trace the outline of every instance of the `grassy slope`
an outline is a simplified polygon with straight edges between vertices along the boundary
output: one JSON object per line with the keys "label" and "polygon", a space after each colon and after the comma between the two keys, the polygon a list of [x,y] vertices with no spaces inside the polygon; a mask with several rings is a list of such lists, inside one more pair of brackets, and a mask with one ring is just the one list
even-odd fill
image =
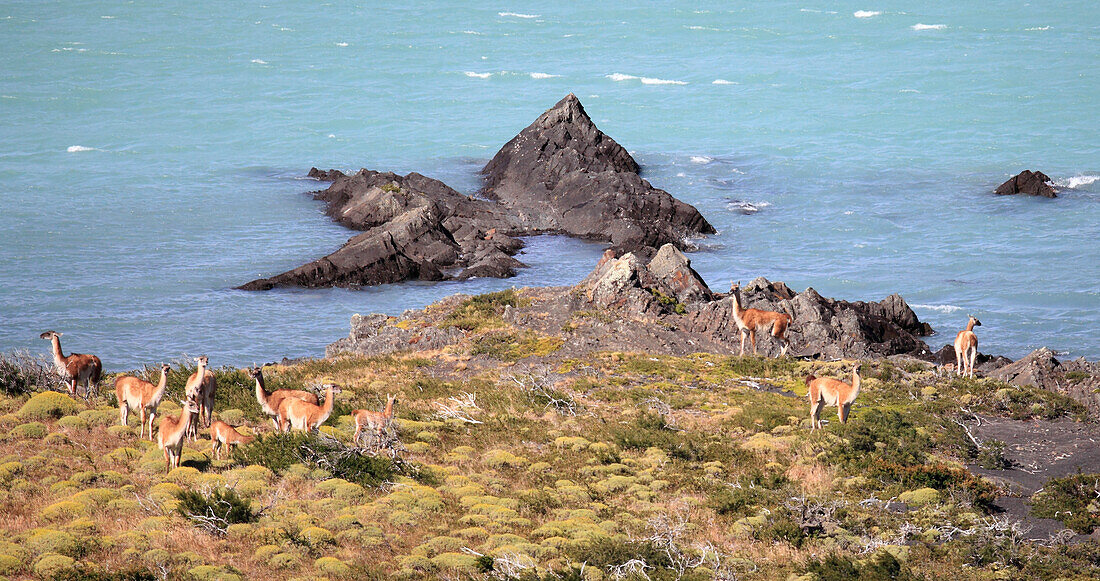
{"label": "grassy slope", "polygon": [[[881,361],[863,364],[864,388],[846,427],[835,421],[835,407],[824,412],[832,422],[821,432],[808,430],[805,373],[840,375],[842,365],[704,355],[677,357],[602,352],[567,361],[552,356],[560,341],[505,327],[491,304],[460,312],[462,324],[474,330],[467,341],[441,352],[382,358],[341,358],[266,369],[269,388],[306,386],[327,375],[346,387],[325,430],[348,442],[354,429],[347,414],[354,407],[380,408],[386,393],[399,393],[398,423],[405,458],[417,471],[380,487],[364,487],[299,464],[279,473],[231,459],[210,461],[208,439],[184,447],[184,466],[167,474],[156,444],[136,440],[136,419],[122,428],[110,397],[100,397],[61,418],[42,417],[43,430],[18,413],[28,396],[0,399],[0,574],[19,579],[63,570],[71,564],[114,571],[137,567],[171,578],[365,578],[486,578],[487,572],[563,573],[584,563],[584,578],[609,578],[613,567],[641,558],[650,577],[769,579],[859,572],[867,579],[889,574],[962,579],[1019,578],[1093,578],[1100,573],[1095,545],[1045,547],[1022,542],[984,511],[995,490],[962,467],[982,454],[950,418],[962,404],[975,412],[1018,417],[1058,417],[1078,410],[1062,397],[985,380],[945,380],[916,364],[905,370]],[[179,489],[210,490],[231,487],[265,511],[257,522],[232,526],[225,537],[204,532],[173,511]],[[269,431],[243,372],[219,370],[219,416],[257,431]],[[173,373],[168,403],[178,398],[187,369]],[[442,407],[453,408],[478,424],[439,415]],[[908,513],[882,501],[908,500]],[[179,406],[165,403],[161,411],[176,414]]]}

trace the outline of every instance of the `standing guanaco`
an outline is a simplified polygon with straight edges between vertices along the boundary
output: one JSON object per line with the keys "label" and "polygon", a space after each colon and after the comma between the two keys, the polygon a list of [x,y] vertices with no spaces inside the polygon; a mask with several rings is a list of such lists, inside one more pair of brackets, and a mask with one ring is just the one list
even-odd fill
{"label": "standing guanaco", "polygon": [[102,374],[102,362],[96,355],[72,353],[66,357],[62,352],[60,339],[63,333],[50,330],[39,335],[41,339],[51,340],[53,361],[57,372],[68,384],[69,394],[76,396],[78,383],[83,383],[85,387],[85,393],[90,395],[91,387],[99,382]]}
{"label": "standing guanaco", "polygon": [[380,441],[384,431],[392,422],[394,414],[394,406],[398,403],[397,396],[387,395],[386,404],[382,412],[375,412],[370,410],[360,409],[353,410],[352,414],[355,422],[356,429],[354,437],[354,442],[359,442],[361,432],[365,428],[373,432],[377,441]]}
{"label": "standing guanaco", "polygon": [[163,418],[160,424],[158,434],[158,447],[163,449],[166,462],[166,473],[174,467],[179,467],[182,448],[188,431],[198,413],[198,404],[190,399],[181,400],[182,407],[179,419],[168,416]]}
{"label": "standing guanaco", "polygon": [[968,374],[971,379],[974,375],[973,367],[976,358],[978,341],[976,335],[973,331],[974,326],[981,326],[981,322],[970,314],[966,329],[957,333],[954,343],[954,348],[956,356],[956,374],[960,376]]}
{"label": "standing guanaco", "polygon": [[333,410],[335,394],[341,392],[340,388],[328,382],[325,386],[325,401],[321,407],[296,398],[285,398],[280,404],[278,412],[281,431],[286,431],[291,428],[306,431],[314,431],[327,420]]}
{"label": "standing guanaco", "polygon": [[745,310],[742,306],[740,295],[740,282],[736,283],[731,282],[731,289],[730,293],[734,301],[734,319],[741,335],[741,343],[740,356],[744,356],[745,340],[747,334],[750,339],[753,349],[753,354],[757,355],[756,338],[757,330],[762,328],[772,334],[781,344],[781,356],[785,355],[789,346],[789,341],[786,337],[786,332],[793,319],[788,314],[749,308]]}
{"label": "standing guanaco", "polygon": [[120,376],[115,381],[115,391],[120,410],[120,423],[125,426],[128,422],[128,417],[131,410],[140,411],[141,427],[139,438],[143,438],[146,425],[148,422],[149,440],[153,440],[153,423],[157,409],[163,398],[167,383],[167,374],[170,369],[169,364],[165,363],[161,367],[162,371],[159,383],[156,385],[134,376]]}
{"label": "standing guanaco", "polygon": [[821,426],[820,413],[824,406],[833,405],[838,406],[838,415],[841,423],[846,423],[851,406],[860,392],[859,361],[852,368],[852,383],[848,384],[842,381],[825,377],[816,377],[812,374],[808,375],[805,380],[809,389],[809,396],[811,423],[811,431]]}
{"label": "standing guanaco", "polygon": [[220,449],[224,446],[229,450],[240,444],[249,444],[255,439],[254,436],[246,436],[241,434],[232,426],[219,420],[212,422],[210,429],[210,433],[212,449],[211,451],[213,459],[217,459]]}
{"label": "standing guanaco", "polygon": [[205,423],[209,424],[212,418],[214,398],[216,390],[216,380],[213,374],[208,368],[208,359],[205,355],[197,359],[197,370],[189,376],[185,386],[185,393],[187,398],[196,402],[199,407],[196,417],[191,425],[189,433],[193,441],[197,439],[197,431],[205,415]]}
{"label": "standing guanaco", "polygon": [[260,404],[263,412],[270,416],[276,429],[280,429],[279,408],[282,401],[287,398],[297,398],[317,406],[319,401],[316,394],[302,390],[282,389],[267,393],[261,367],[256,366],[248,369],[249,374],[256,382],[256,399]]}

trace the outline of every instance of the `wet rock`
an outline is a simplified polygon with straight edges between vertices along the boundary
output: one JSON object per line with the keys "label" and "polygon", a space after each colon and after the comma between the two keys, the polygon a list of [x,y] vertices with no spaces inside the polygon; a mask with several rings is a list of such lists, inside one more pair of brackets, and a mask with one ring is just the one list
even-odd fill
{"label": "wet rock", "polygon": [[667,243],[683,248],[685,236],[715,233],[714,229],[695,208],[654,187],[638,175],[639,166],[625,149],[596,127],[575,95],[570,94],[543,114],[504,146],[482,170],[486,177],[484,193],[519,215],[526,225],[534,231],[559,232],[582,238],[608,241],[624,252],[645,246],[657,247]]}
{"label": "wet rock", "polygon": [[1011,178],[996,188],[995,193],[999,195],[1010,195],[1021,194],[1051,198],[1057,198],[1057,193],[1051,179],[1045,174],[1041,172],[1033,172],[1029,170],[1025,170]]}

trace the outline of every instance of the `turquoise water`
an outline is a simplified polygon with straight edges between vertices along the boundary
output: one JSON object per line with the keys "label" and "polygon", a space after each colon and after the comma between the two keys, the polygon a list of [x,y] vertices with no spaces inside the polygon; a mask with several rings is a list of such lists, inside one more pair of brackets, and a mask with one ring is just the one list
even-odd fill
{"label": "turquoise water", "polygon": [[[590,270],[602,248],[595,244],[550,237],[532,239],[523,260],[533,265],[516,279],[390,286],[370,289],[242,293],[231,287],[293,267],[337,248],[352,234],[328,221],[305,192],[321,185],[301,178],[310,167],[424,172],[468,193],[478,189],[477,171],[505,142],[568,92],[576,92],[597,124],[636,155],[648,180],[698,207],[721,233],[701,241],[691,260],[715,289],[760,275],[839,298],[876,300],[898,291],[939,331],[929,344],[946,344],[971,312],[982,320],[980,349],[1016,358],[1043,344],[1073,356],[1100,357],[1095,327],[1100,314],[1100,7],[1095,3],[952,2],[844,4],[803,1],[686,6],[501,4],[485,9],[444,2],[394,7],[341,3],[6,2],[0,10],[0,193],[0,350],[48,347],[36,337],[47,328],[65,332],[64,349],[98,354],[112,371],[204,352],[216,366],[322,354],[324,345],[345,334],[352,312],[398,313],[455,292],[477,293],[515,285],[574,284]],[[992,188],[1022,169],[1042,170],[1065,187],[1057,201],[993,197]]]}

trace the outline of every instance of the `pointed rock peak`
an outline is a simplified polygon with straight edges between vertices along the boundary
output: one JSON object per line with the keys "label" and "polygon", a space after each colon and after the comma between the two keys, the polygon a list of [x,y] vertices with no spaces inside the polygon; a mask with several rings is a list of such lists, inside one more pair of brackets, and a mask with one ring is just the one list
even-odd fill
{"label": "pointed rock peak", "polygon": [[556,104],[541,115],[534,124],[536,127],[547,128],[562,123],[575,123],[594,127],[594,123],[585,111],[579,99],[571,92]]}

